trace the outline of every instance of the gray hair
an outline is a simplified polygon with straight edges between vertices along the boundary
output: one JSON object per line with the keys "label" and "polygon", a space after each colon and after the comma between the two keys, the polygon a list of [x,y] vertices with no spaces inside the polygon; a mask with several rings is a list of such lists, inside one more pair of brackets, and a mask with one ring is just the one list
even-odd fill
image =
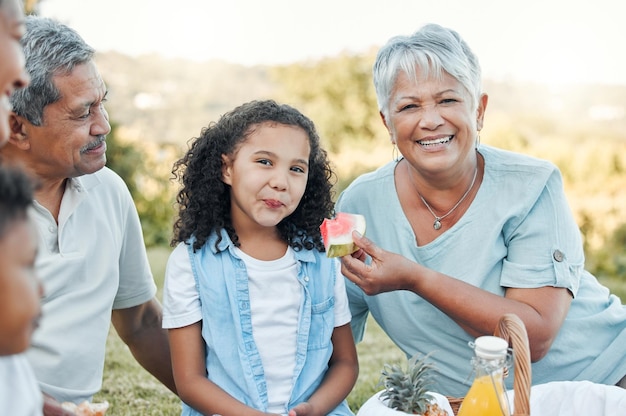
{"label": "gray hair", "polygon": [[15,113],[25,118],[31,123],[38,126],[42,124],[44,107],[61,99],[61,94],[52,81],[54,76],[68,74],[77,66],[92,60],[95,52],[76,31],[61,23],[52,19],[33,16],[27,16],[25,20],[26,31],[21,40],[25,57],[25,68],[31,79],[27,87],[14,92],[11,97],[12,108]]}
{"label": "gray hair", "polygon": [[481,77],[481,69],[477,58],[466,43],[455,30],[448,29],[436,24],[427,24],[410,36],[396,36],[390,39],[378,52],[373,68],[373,78],[379,109],[385,117],[389,117],[389,101],[399,72],[402,71],[417,80],[417,69],[426,77],[432,76],[440,78],[446,73],[453,77],[465,88],[472,98],[472,109],[477,108],[479,98],[482,92]]}

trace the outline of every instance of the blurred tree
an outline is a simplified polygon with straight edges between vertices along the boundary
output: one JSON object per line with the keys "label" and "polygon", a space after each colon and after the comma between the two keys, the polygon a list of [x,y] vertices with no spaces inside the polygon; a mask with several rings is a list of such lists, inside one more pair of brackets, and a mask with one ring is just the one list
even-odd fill
{"label": "blurred tree", "polygon": [[588,267],[590,271],[599,278],[605,278],[620,280],[626,282],[626,223],[624,223],[616,229],[613,234],[607,237],[604,245],[590,255],[588,261]]}
{"label": "blurred tree", "polygon": [[133,197],[138,194],[138,187],[134,178],[143,162],[144,156],[138,148],[129,143],[125,143],[119,140],[117,133],[119,125],[111,120],[111,131],[107,137],[106,144],[107,142],[107,161],[106,165],[113,170],[124,179]]}
{"label": "blurred tree", "polygon": [[336,153],[344,146],[359,142],[371,143],[376,139],[387,135],[380,120],[371,73],[375,54],[371,52],[366,54],[352,55],[346,53],[317,61],[292,64],[273,68],[272,75],[282,87],[279,99],[297,107],[315,122],[325,147],[331,152]]}
{"label": "blurred tree", "polygon": [[177,151],[176,146],[151,143],[142,143],[141,148],[133,143],[120,140],[117,134],[118,126],[111,122],[111,132],[107,137],[107,166],[120,175],[127,185],[135,203],[140,217],[146,246],[169,245],[174,212],[173,208],[174,196],[169,181],[170,170]]}

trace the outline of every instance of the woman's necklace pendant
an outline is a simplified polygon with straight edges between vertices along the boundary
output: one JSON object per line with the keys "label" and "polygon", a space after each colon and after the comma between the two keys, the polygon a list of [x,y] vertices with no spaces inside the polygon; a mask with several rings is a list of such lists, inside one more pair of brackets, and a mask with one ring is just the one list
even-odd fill
{"label": "woman's necklace pendant", "polygon": [[437,231],[441,229],[442,225],[441,220],[449,216],[465,199],[474,185],[477,177],[478,165],[476,165],[471,183],[465,192],[462,196],[457,202],[448,212],[441,216],[437,216],[433,210],[424,198],[419,192],[413,182],[412,176],[408,170],[410,166],[407,164],[407,173],[410,181],[413,186],[416,190],[421,200],[428,210],[433,216],[435,220],[433,224],[433,228]]}

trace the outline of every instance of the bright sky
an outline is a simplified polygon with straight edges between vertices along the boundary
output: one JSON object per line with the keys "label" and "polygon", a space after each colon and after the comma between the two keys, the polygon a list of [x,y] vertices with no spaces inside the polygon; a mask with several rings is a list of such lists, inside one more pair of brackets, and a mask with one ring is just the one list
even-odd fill
{"label": "bright sky", "polygon": [[86,41],[101,52],[113,50],[132,55],[154,52],[199,60],[218,58],[247,65],[286,63],[312,58],[336,55],[342,51],[361,52],[372,46],[380,46],[394,35],[411,33],[424,23],[435,22],[457,30],[479,57],[484,76],[494,79],[529,80],[554,83],[575,82],[626,83],[626,2],[622,0],[533,0],[517,1],[495,0],[154,0],[42,0],[39,14],[59,19],[79,31]]}

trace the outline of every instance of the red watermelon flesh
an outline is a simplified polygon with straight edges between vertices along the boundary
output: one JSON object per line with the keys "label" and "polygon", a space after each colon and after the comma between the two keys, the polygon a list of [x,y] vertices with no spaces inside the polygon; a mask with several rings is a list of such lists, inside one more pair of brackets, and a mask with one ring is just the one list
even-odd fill
{"label": "red watermelon flesh", "polygon": [[354,243],[352,239],[352,232],[356,230],[363,235],[365,234],[366,225],[364,215],[339,212],[331,219],[324,219],[320,227],[321,233],[323,239],[327,257],[341,257],[355,252],[358,248]]}

